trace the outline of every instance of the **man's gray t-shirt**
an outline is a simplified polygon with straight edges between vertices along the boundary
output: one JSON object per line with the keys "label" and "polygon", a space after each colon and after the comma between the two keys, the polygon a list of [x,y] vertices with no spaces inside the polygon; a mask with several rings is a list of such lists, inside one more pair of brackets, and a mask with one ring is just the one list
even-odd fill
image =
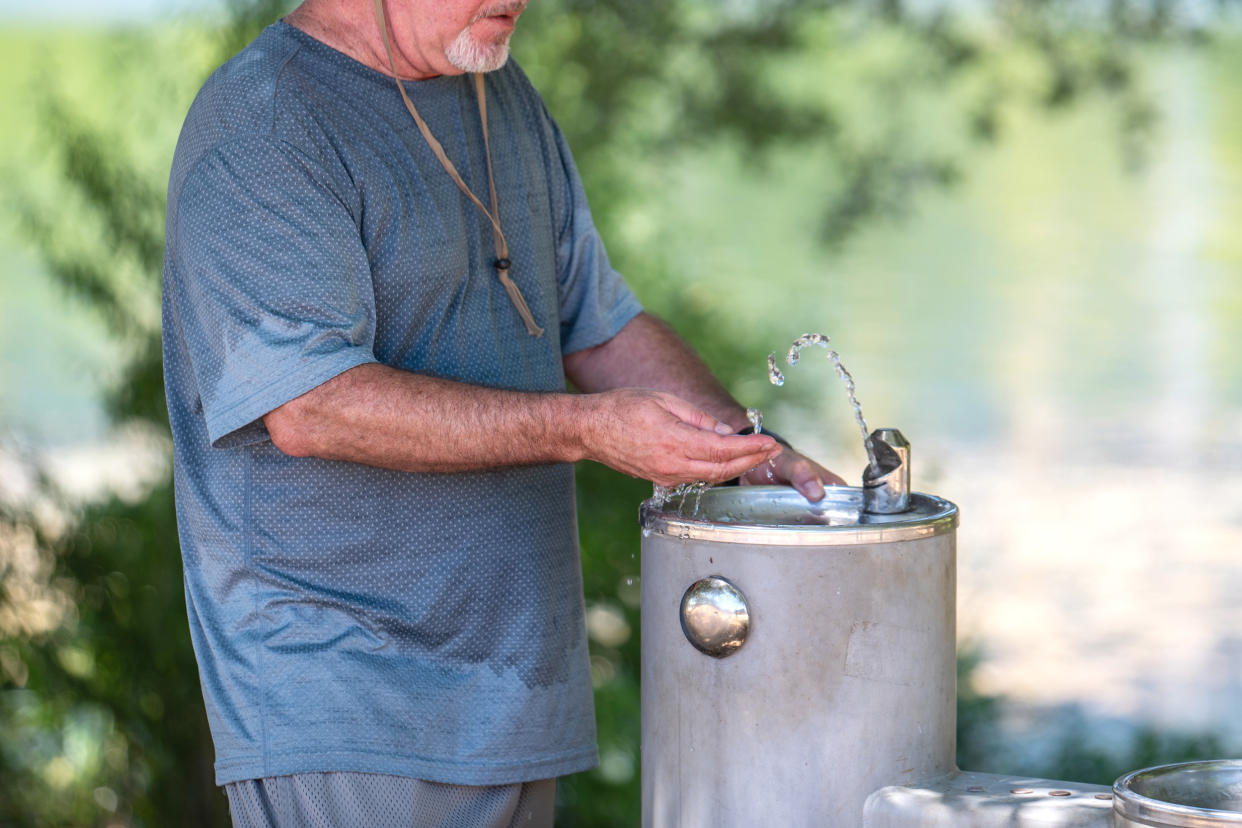
{"label": "man's gray t-shirt", "polygon": [[[217,755],[217,782],[313,771],[381,772],[463,784],[497,784],[555,776],[591,767],[596,755],[571,468],[563,463],[458,474],[416,474],[283,454],[269,440],[261,416],[350,368],[372,362],[482,386],[538,391],[564,390],[562,355],[606,342],[640,311],[638,303],[607,261],[567,147],[535,91],[514,63],[485,76],[493,163],[514,278],[546,334],[530,337],[495,273],[491,227],[438,164],[400,100],[392,80],[282,22],[275,24],[207,81],[187,116],[170,175],[164,293],[164,358],[189,621]],[[469,75],[407,83],[408,92],[468,184],[486,199],[486,167],[475,94]]]}

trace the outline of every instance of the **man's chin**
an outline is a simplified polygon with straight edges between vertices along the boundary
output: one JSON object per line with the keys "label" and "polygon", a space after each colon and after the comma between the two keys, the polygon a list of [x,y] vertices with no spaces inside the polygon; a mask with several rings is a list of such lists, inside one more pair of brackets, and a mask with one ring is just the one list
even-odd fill
{"label": "man's chin", "polygon": [[446,52],[446,58],[450,64],[464,72],[473,73],[484,73],[494,71],[502,67],[509,58],[509,45],[507,36],[499,43],[480,44],[467,31],[463,31],[453,42]]}

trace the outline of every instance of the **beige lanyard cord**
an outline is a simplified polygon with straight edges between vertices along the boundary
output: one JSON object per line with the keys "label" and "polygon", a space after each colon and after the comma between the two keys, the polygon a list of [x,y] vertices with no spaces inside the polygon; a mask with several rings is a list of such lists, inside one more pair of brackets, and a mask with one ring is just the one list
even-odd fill
{"label": "beige lanyard cord", "polygon": [[499,223],[498,198],[493,176],[489,142],[484,81],[482,74],[474,73],[474,78],[484,143],[491,205],[490,211],[468,187],[427,125],[415,108],[397,74],[382,0],[375,0],[376,15],[393,77],[405,106],[436,158],[458,187],[478,208],[487,218],[492,226],[496,258],[494,263],[499,279],[524,323],[530,336],[539,337],[545,332],[537,323],[519,288],[508,273],[511,264],[507,243]]}

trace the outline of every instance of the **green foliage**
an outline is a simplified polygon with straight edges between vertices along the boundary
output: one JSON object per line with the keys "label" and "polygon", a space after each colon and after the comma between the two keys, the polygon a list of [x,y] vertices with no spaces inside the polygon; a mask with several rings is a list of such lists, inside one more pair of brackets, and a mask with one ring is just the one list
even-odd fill
{"label": "green foliage", "polygon": [[[980,648],[968,645],[958,648],[958,683],[957,764],[960,769],[979,772],[1020,775],[1107,785],[1129,771],[1162,764],[1217,758],[1228,754],[1223,743],[1212,733],[1165,732],[1148,725],[1121,725],[1117,733],[1107,740],[1099,733],[1094,733],[1083,711],[1075,705],[1024,712],[1022,717],[1006,715],[1006,699],[979,691],[974,673],[983,660]],[[1015,724],[1012,719],[1027,719],[1025,723]]]}
{"label": "green foliage", "polygon": [[1015,108],[1061,109],[1099,92],[1116,107],[1120,141],[1131,154],[1139,150],[1154,115],[1134,72],[1132,48],[1154,36],[1183,37],[1198,34],[1148,4],[1117,0],[1106,15],[1084,21],[1080,3],[995,1],[987,14],[919,13],[898,1],[879,3],[808,0],[724,5],[688,0],[677,2],[592,3],[581,0],[548,0],[530,6],[514,49],[568,135],[603,223],[643,195],[634,185],[635,174],[708,145],[732,141],[757,163],[775,146],[795,146],[815,169],[826,168],[820,229],[825,242],[839,245],[866,223],[902,215],[919,193],[955,182],[971,147],[1000,138]]}
{"label": "green foliage", "polygon": [[[41,603],[63,604],[63,618],[52,630],[35,632],[0,625],[0,816],[3,825],[227,825],[227,802],[214,784],[214,756],[190,644],[170,477],[135,504],[114,498],[77,512],[46,483],[34,508],[6,505],[0,525],[11,532],[0,570],[6,589],[0,606],[16,619],[36,613]],[[63,184],[53,200],[30,194],[16,206],[23,230],[42,256],[48,272],[70,295],[94,308],[130,354],[120,380],[108,394],[108,409],[118,422],[141,422],[166,430],[157,310],[162,260],[166,162],[146,169],[141,150],[149,125],[94,120],[61,92],[41,101],[40,125]],[[262,0],[232,3],[230,21],[209,40],[205,66],[214,66],[246,44],[285,4]],[[13,566],[15,538],[31,537],[46,570],[37,580],[46,594],[40,596]],[[175,127],[189,101],[172,99],[178,89],[149,84],[163,92],[161,117]],[[131,76],[150,71],[141,65],[153,51],[125,51],[119,61]],[[47,519],[48,504],[62,518]],[[185,61],[201,78],[202,69]]]}
{"label": "green foliage", "polygon": [[1085,719],[1079,711],[1070,714],[1066,730],[1067,736],[1057,744],[1055,752],[1038,773],[1048,778],[1078,780],[1095,784],[1109,785],[1124,773],[1146,767],[1177,762],[1220,758],[1228,754],[1218,737],[1209,733],[1175,733],[1163,732],[1151,726],[1140,727],[1127,738],[1122,748],[1109,750],[1091,741]]}
{"label": "green foliage", "polygon": [[[639,544],[638,503],[652,493],[649,484],[622,476],[597,464],[581,464],[577,470],[579,529],[583,555],[584,590],[589,607],[603,607],[622,614],[632,633],[627,641],[614,647],[591,641],[597,724],[602,763],[599,770],[564,778],[558,787],[559,813],[565,824],[590,828],[622,828],[639,824],[639,623],[638,602],[640,562],[636,556]],[[630,775],[623,773],[628,760]]]}
{"label": "green foliage", "polygon": [[[732,387],[764,348],[750,332],[731,329],[689,292],[660,245],[626,242],[650,184],[666,177],[687,156],[726,146],[761,168],[779,153],[796,153],[823,180],[817,225],[827,251],[871,223],[903,215],[922,193],[957,181],[973,149],[1002,138],[1015,108],[1059,109],[1098,93],[1115,108],[1123,149],[1136,160],[1153,118],[1133,64],[1131,49],[1153,38],[1202,34],[1181,25],[1167,3],[1113,1],[1104,16],[1084,22],[1074,2],[999,0],[972,17],[910,12],[902,2],[795,0],[723,4],[699,0],[541,0],[529,7],[515,49],[570,139],[612,254],[650,308],[667,317]],[[210,745],[188,636],[169,481],[165,479],[136,504],[114,499],[76,511],[45,491],[67,528],[38,508],[10,508],[0,518],[9,555],[0,558],[0,683],[0,823],[8,825],[222,825],[224,799],[212,785]],[[178,84],[168,78],[200,78],[288,6],[275,0],[228,0],[229,21],[204,39],[182,31],[167,65],[153,66],[145,31],[117,33],[126,48],[117,59],[141,118],[125,107],[99,114],[54,91],[42,102],[43,145],[55,164],[61,187],[51,200],[28,194],[15,207],[51,277],[104,318],[129,355],[108,402],[113,418],[166,428],[158,343],[158,309],[164,187],[171,140],[197,82]],[[638,823],[638,717],[637,506],[649,487],[596,466],[583,466],[578,477],[586,601],[591,609],[622,617],[631,635],[591,644],[603,767],[562,781],[560,823],[575,826],[630,826]],[[959,743],[965,765],[998,712],[998,702],[974,691],[966,654]],[[1145,736],[1138,747],[1154,758],[1210,745],[1170,745]],[[19,541],[30,546],[26,571],[13,564]],[[57,619],[50,628],[17,622],[40,614]],[[1075,775],[1111,773],[1102,765],[1072,769]],[[146,144],[154,136],[169,136],[154,157]]]}
{"label": "green foliage", "polygon": [[103,130],[68,111],[62,100],[46,100],[41,122],[71,193],[75,221],[67,221],[63,205],[47,205],[28,202],[19,205],[19,218],[31,243],[40,250],[49,275],[78,300],[87,303],[103,318],[112,334],[126,345],[132,356],[122,381],[109,390],[108,409],[118,419],[134,418],[161,424],[166,422],[156,313],[163,248],[164,189],[158,181],[136,174],[131,160],[115,151],[115,144]]}
{"label": "green foliage", "polygon": [[[27,691],[0,693],[0,722],[5,736],[0,754],[0,823],[21,825],[37,815],[42,825],[101,825],[117,816],[135,825],[224,825],[227,805],[213,785],[212,752],[189,638],[171,489],[165,482],[135,504],[113,499],[88,507],[65,533],[39,532],[35,539],[52,564],[47,581],[70,610],[60,625],[42,635],[6,637],[1,644],[10,666],[8,680],[18,678]],[[67,774],[60,756],[71,757],[74,784],[58,785],[57,774]]]}
{"label": "green foliage", "polygon": [[1001,699],[982,692],[976,685],[975,672],[983,660],[981,648],[960,642],[957,655],[957,713],[956,734],[958,767],[967,770],[982,770],[987,767],[997,746],[993,737],[1001,715]]}

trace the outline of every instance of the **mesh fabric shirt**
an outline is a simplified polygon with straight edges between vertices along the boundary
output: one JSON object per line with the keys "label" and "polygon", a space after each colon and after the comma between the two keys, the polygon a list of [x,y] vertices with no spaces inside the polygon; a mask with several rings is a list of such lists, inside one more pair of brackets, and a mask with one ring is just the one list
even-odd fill
{"label": "mesh fabric shirt", "polygon": [[[485,77],[493,162],[514,277],[545,334],[531,337],[495,275],[491,227],[440,167],[401,102],[392,80],[282,22],[273,25],[208,80],[189,111],[174,158],[169,191],[164,286],[164,359],[189,622],[217,756],[217,782],[329,770],[375,772],[469,785],[491,785],[551,777],[592,767],[596,756],[571,465],[541,465],[456,474],[416,474],[281,453],[270,441],[261,416],[350,368],[372,362],[482,386],[535,391],[563,391],[562,355],[608,341],[639,311],[638,303],[606,259],[568,149],[534,89],[514,62]],[[487,178],[477,103],[470,76],[447,76],[407,84],[408,92],[468,184],[486,199]]]}

